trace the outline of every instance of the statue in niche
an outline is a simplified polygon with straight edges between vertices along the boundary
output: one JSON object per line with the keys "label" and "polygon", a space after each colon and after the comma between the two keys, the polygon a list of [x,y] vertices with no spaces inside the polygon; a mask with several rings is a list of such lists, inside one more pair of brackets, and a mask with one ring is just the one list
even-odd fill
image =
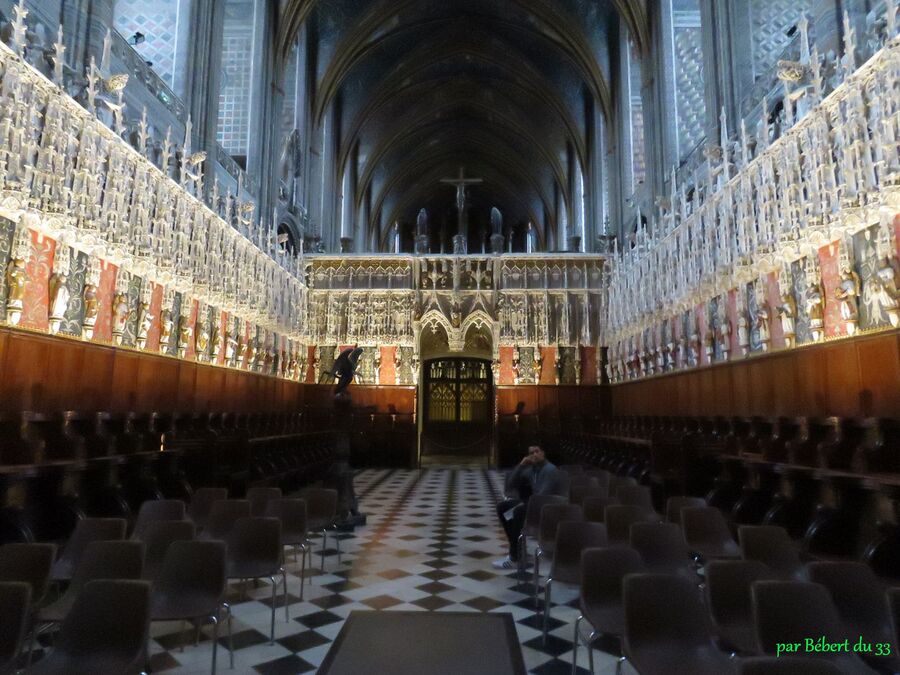
{"label": "statue in niche", "polygon": [[121,346],[127,322],[131,314],[128,304],[127,294],[123,292],[115,293],[112,306],[112,335],[115,342]]}
{"label": "statue in niche", "polygon": [[896,327],[900,326],[900,292],[897,285],[897,272],[892,258],[885,256],[880,259],[876,271],[876,279],[877,285],[876,294],[883,309],[888,316],[891,326]]}
{"label": "statue in niche", "polygon": [[400,338],[405,337],[409,332],[409,310],[408,303],[397,300],[393,305],[393,320],[395,335]]}
{"label": "statue in niche", "polygon": [[286,376],[287,378],[295,381],[299,380],[300,370],[300,365],[298,357],[298,348],[292,347],[289,352],[288,357],[288,363]]}
{"label": "statue in niche", "polygon": [[242,334],[237,334],[236,340],[235,367],[242,368],[245,360],[245,355],[247,351],[248,345]]}
{"label": "statue in niche", "polygon": [[841,317],[845,324],[848,335],[854,335],[858,326],[859,318],[859,307],[860,281],[859,277],[849,264],[845,264],[841,269],[839,286],[835,289],[835,297],[840,303],[840,311]]}
{"label": "statue in niche", "polygon": [[233,329],[228,332],[226,337],[225,360],[227,364],[232,364],[236,356],[238,339],[236,329]]}
{"label": "statue in niche", "polygon": [[257,346],[256,341],[252,336],[247,342],[244,352],[243,359],[247,364],[248,370],[254,370],[256,364],[257,354]]}
{"label": "statue in niche", "polygon": [[267,337],[264,349],[262,350],[262,354],[258,361],[260,361],[262,365],[262,371],[266,374],[272,374],[275,367],[275,363],[276,353],[273,341],[270,337]]}
{"label": "statue in niche", "polygon": [[776,308],[780,318],[786,346],[788,348],[795,346],[796,338],[796,328],[797,306],[796,302],[790,290],[786,290],[781,297],[781,304]]}
{"label": "statue in niche", "polygon": [[142,293],[141,300],[139,306],[138,326],[136,338],[136,343],[138,348],[143,350],[146,344],[148,334],[153,321],[153,317],[150,311],[150,293]]}
{"label": "statue in niche", "polygon": [[825,294],[821,284],[817,279],[808,284],[805,295],[805,305],[810,324],[810,329],[813,340],[817,342],[823,339],[824,335],[824,302]]}
{"label": "statue in niche", "polygon": [[561,376],[561,372],[562,366],[560,356],[560,349],[558,345],[554,352],[554,364],[555,384],[558,385],[560,384]]}
{"label": "statue in niche", "polygon": [[704,340],[704,348],[708,364],[714,363],[715,349],[715,333],[713,325],[708,325]]}
{"label": "statue in niche", "polygon": [[745,303],[746,297],[745,298],[746,289],[742,287],[738,296],[737,313],[738,317],[737,322],[737,327],[738,343],[742,356],[745,357],[750,353],[750,327]]}
{"label": "statue in niche", "polygon": [[695,320],[689,342],[690,352],[690,363],[693,367],[699,365],[700,361],[700,356],[701,342],[699,333],[699,329]]}
{"label": "statue in niche", "polygon": [[27,283],[26,264],[24,259],[20,258],[12,258],[7,266],[6,279],[8,292],[7,299],[7,322],[11,325],[18,325],[20,320],[24,303],[24,296]]}
{"label": "statue in niche", "polygon": [[513,374],[514,384],[518,385],[521,381],[520,360],[520,353],[518,347],[513,349],[512,364],[512,368]]}
{"label": "statue in niche", "polygon": [[633,338],[629,337],[628,348],[626,359],[628,379],[636,379],[639,375],[639,356],[636,348],[633,343]]}
{"label": "statue in niche", "polygon": [[301,345],[298,349],[298,363],[297,380],[302,382],[306,381],[308,361],[308,352],[305,346]]}
{"label": "statue in niche", "polygon": [[719,336],[720,348],[723,360],[728,362],[730,355],[731,347],[732,325],[730,320],[727,315],[727,310],[726,303],[723,298],[718,307],[719,311]]}
{"label": "statue in niche", "polygon": [[51,334],[57,334],[65,317],[68,306],[70,295],[68,288],[68,274],[61,270],[57,272],[54,272],[49,281],[49,326]]}
{"label": "statue in niche", "polygon": [[89,283],[85,285],[83,293],[84,307],[84,313],[82,323],[83,334],[86,339],[92,339],[97,318],[99,314],[99,303],[98,290],[96,285]]}
{"label": "statue in niche", "polygon": [[193,337],[193,327],[190,323],[190,319],[189,314],[182,314],[179,320],[177,350],[179,358],[184,358]]}
{"label": "statue in niche", "polygon": [[454,298],[451,306],[450,317],[450,321],[453,328],[459,328],[461,324],[461,308],[458,299]]}
{"label": "statue in niche", "polygon": [[166,307],[162,311],[160,315],[160,333],[159,348],[160,352],[165,353],[168,349],[174,325],[174,318],[173,313],[170,308]]}
{"label": "statue in niche", "polygon": [[219,326],[217,321],[213,321],[209,332],[210,352],[210,361],[214,363],[218,363],[222,345],[222,337]]}
{"label": "statue in niche", "polygon": [[386,336],[387,302],[383,296],[376,296],[371,300],[372,322],[372,334],[375,338],[382,339]]}
{"label": "statue in niche", "polygon": [[763,352],[768,351],[771,339],[770,326],[770,306],[765,297],[763,287],[761,286],[757,288],[757,308],[755,322],[755,327],[758,332],[760,345]]}
{"label": "statue in niche", "polygon": [[201,307],[198,316],[197,324],[195,329],[196,339],[196,347],[197,357],[202,363],[207,360],[208,349],[210,340],[210,331],[209,331],[205,308]]}

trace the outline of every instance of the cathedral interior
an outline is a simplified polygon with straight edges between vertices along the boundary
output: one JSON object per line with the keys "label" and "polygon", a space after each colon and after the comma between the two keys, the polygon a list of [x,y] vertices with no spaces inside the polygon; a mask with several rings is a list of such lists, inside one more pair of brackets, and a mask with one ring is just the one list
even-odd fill
{"label": "cathedral interior", "polygon": [[0,0],[0,673],[198,672],[443,673],[900,673],[900,4],[892,0]]}

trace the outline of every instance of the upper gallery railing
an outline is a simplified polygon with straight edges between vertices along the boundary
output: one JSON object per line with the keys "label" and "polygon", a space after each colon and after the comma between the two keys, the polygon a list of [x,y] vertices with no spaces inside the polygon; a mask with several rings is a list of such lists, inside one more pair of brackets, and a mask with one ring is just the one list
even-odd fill
{"label": "upper gallery railing", "polygon": [[[803,259],[809,283],[804,297],[797,299],[813,305],[826,302],[821,296],[821,276],[815,252],[825,245],[841,241],[841,260],[846,260],[850,235],[881,222],[877,237],[879,259],[896,256],[892,221],[900,206],[900,40],[897,36],[896,7],[890,2],[885,19],[890,40],[865,63],[857,68],[852,30],[845,16],[845,54],[840,64],[845,80],[824,97],[821,64],[814,48],[805,64],[780,63],[781,68],[790,70],[784,104],[791,128],[768,145],[768,113],[764,114],[756,147],[741,122],[740,144],[731,154],[725,133],[720,147],[707,148],[708,183],[689,194],[674,188],[656,232],[640,231],[635,246],[611,260],[607,341],[623,364],[619,377],[647,374],[636,351],[648,348],[645,330],[657,331],[662,321],[772,272],[789,273],[790,263]],[[661,352],[671,339],[653,335],[651,348]],[[674,366],[675,353],[659,356],[660,367]],[[799,105],[810,109],[799,120],[793,121]],[[890,303],[890,293],[883,293],[884,301]],[[627,368],[626,361],[638,364]]]}

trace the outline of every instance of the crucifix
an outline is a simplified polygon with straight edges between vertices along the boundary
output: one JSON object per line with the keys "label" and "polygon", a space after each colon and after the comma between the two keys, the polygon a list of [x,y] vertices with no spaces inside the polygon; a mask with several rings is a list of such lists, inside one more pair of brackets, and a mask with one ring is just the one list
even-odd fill
{"label": "crucifix", "polygon": [[466,245],[467,225],[465,212],[466,200],[466,186],[472,184],[480,184],[484,180],[480,178],[467,178],[464,173],[464,169],[461,165],[458,177],[440,179],[441,183],[452,185],[456,187],[456,202],[458,213],[458,230],[457,235],[453,238],[454,242],[454,253],[466,254]]}

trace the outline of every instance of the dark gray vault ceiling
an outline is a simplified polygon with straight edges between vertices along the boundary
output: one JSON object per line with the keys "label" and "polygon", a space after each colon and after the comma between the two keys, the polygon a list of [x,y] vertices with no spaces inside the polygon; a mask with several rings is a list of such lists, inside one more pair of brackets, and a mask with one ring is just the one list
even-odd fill
{"label": "dark gray vault ceiling", "polygon": [[611,110],[607,40],[612,24],[622,18],[638,41],[644,39],[641,0],[284,0],[280,24],[279,53],[284,56],[303,25],[315,43],[314,77],[303,102],[318,127],[336,106],[334,184],[340,186],[346,171],[353,175],[353,212],[364,214],[371,238],[383,247],[390,223],[413,223],[420,208],[428,208],[433,228],[446,227],[446,213],[454,211],[455,191],[439,179],[457,174],[460,167],[485,181],[470,191],[472,209],[489,213],[491,205],[500,208],[507,224],[533,222],[543,241],[562,213],[571,216],[575,207],[574,166],[587,174],[592,170],[591,114],[608,118]]}

